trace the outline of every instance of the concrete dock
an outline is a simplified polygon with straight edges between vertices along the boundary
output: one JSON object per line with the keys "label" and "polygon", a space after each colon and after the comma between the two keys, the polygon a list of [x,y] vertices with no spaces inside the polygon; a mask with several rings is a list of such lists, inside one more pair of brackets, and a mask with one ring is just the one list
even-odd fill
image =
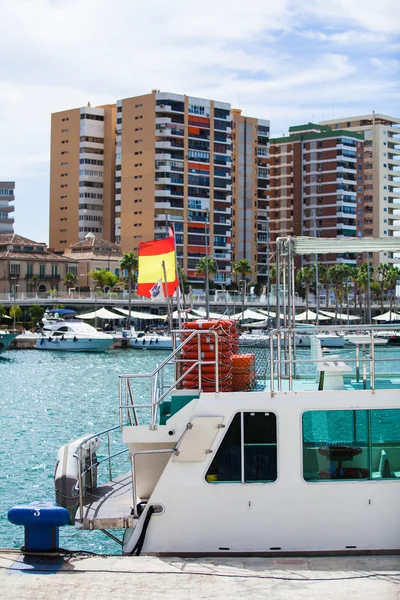
{"label": "concrete dock", "polygon": [[82,555],[65,558],[42,558],[24,557],[16,551],[0,550],[0,586],[2,599],[34,600],[49,599],[55,600],[120,599],[134,597],[138,600],[231,599],[238,595],[244,598],[283,600],[400,600],[400,556],[331,557],[305,558],[298,557],[260,558],[202,558],[154,557],[90,556]]}

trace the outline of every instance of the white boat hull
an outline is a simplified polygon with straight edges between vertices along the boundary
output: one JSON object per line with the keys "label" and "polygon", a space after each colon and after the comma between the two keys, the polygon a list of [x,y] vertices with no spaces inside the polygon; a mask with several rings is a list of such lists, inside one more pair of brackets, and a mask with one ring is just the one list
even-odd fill
{"label": "white boat hull", "polygon": [[109,349],[113,342],[113,338],[83,339],[85,338],[67,339],[46,337],[42,337],[36,342],[35,349],[52,351],[71,352],[103,352]]}
{"label": "white boat hull", "polygon": [[[331,336],[317,335],[316,337],[319,339],[323,348],[343,348],[345,344],[344,338],[340,336]],[[300,335],[296,335],[296,347],[311,347],[311,336],[307,335],[303,335],[299,334]]]}
{"label": "white boat hull", "polygon": [[173,347],[172,340],[169,336],[161,336],[157,337],[153,336],[143,336],[143,337],[131,339],[129,341],[129,346],[137,349],[156,350],[172,350]]}

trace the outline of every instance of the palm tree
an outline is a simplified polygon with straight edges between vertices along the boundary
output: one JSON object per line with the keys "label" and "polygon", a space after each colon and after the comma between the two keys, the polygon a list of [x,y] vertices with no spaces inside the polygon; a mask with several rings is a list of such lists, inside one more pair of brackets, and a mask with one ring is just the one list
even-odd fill
{"label": "palm tree", "polygon": [[120,267],[126,274],[125,280],[128,284],[128,299],[129,309],[128,307],[129,315],[129,328],[131,325],[131,306],[132,286],[137,280],[138,258],[132,251],[128,253],[124,253],[120,265]]}
{"label": "palm tree", "polygon": [[32,276],[28,281],[28,285],[34,289],[32,290],[36,293],[37,288],[39,283],[39,276],[37,275],[32,275]]}
{"label": "palm tree", "polygon": [[101,288],[102,290],[106,287],[107,283],[107,277],[108,273],[109,272],[104,269],[100,269],[98,270],[94,270],[90,271],[88,275],[91,277],[95,285],[95,288]]}
{"label": "palm tree", "polygon": [[211,257],[205,258],[207,257],[202,257],[198,262],[195,268],[195,270],[196,274],[205,275],[206,271],[207,262],[208,260],[208,271],[209,277],[215,275],[217,272],[217,267],[215,259]]}
{"label": "palm tree", "polygon": [[386,277],[387,285],[390,292],[390,313],[393,309],[393,302],[395,298],[396,289],[397,281],[400,280],[400,270],[398,266],[391,265],[387,272]]}
{"label": "palm tree", "polygon": [[252,273],[252,267],[250,263],[247,259],[243,258],[238,260],[234,265],[233,270],[235,274],[240,274],[242,277],[242,292],[241,290],[242,298],[242,323],[244,319],[244,303],[246,287],[246,275]]}
{"label": "palm tree", "polygon": [[306,310],[307,316],[308,314],[310,286],[310,285],[313,280],[313,267],[304,266],[299,269],[296,274],[296,281],[302,288],[304,285],[305,294]]}
{"label": "palm tree", "polygon": [[74,273],[68,272],[65,276],[63,282],[63,283],[67,288],[68,290],[73,287],[75,286],[78,281],[78,277]]}

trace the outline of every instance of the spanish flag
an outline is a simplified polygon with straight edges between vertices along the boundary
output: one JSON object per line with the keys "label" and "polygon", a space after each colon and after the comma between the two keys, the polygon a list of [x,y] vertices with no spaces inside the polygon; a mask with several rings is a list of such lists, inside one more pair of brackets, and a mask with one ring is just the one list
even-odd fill
{"label": "spanish flag", "polygon": [[[179,284],[176,269],[176,256],[174,234],[172,228],[169,229],[169,237],[163,239],[146,242],[140,242],[138,250],[139,263],[138,270],[138,282],[137,295],[148,297],[154,297],[154,291],[157,287],[157,282],[162,282],[163,293],[165,297],[172,297]],[[162,264],[164,262],[165,266],[168,289],[166,289],[165,280]]]}

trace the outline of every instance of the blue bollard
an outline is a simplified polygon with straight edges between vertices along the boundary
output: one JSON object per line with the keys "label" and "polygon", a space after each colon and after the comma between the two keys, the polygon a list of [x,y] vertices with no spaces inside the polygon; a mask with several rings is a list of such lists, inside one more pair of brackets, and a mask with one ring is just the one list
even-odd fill
{"label": "blue bollard", "polygon": [[25,526],[25,539],[24,550],[29,551],[50,551],[59,548],[59,527],[67,524],[70,517],[68,510],[52,502],[34,502],[28,505],[11,507],[8,512],[8,519],[12,524]]}

